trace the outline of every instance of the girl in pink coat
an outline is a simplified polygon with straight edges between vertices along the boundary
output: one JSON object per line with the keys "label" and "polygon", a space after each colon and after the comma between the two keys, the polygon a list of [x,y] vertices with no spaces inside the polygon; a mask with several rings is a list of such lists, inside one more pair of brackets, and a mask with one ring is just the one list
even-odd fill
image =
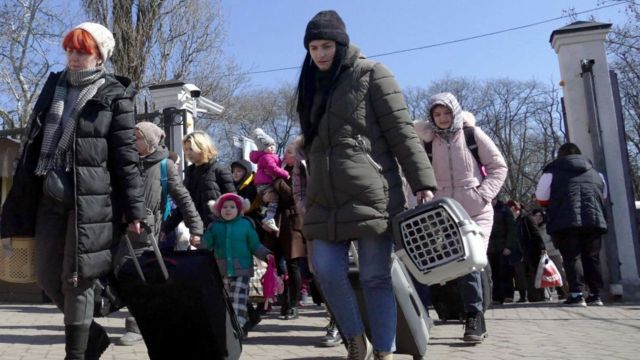
{"label": "girl in pink coat", "polygon": [[[429,109],[430,121],[415,122],[416,132],[424,142],[432,144],[432,166],[439,186],[434,198],[448,197],[457,200],[481,228],[483,235],[484,247],[486,252],[493,222],[493,209],[491,201],[501,189],[507,174],[507,168],[504,158],[495,144],[481,129],[475,126],[475,117],[471,113],[463,111],[454,95],[450,93],[438,93],[429,99]],[[482,300],[482,291],[479,272],[474,272],[458,279],[465,306],[466,320],[464,340],[470,342],[481,342],[487,334],[483,313]],[[471,126],[478,150],[479,164],[466,143],[464,129]]]}

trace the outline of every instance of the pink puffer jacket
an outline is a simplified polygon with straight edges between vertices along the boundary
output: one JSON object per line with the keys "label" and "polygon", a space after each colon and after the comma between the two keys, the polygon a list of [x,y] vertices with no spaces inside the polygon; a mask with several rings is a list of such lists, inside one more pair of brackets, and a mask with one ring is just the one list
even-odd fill
{"label": "pink puffer jacket", "polygon": [[[495,144],[480,128],[475,127],[475,118],[471,113],[461,112],[463,126],[459,126],[457,131],[447,134],[436,133],[427,121],[418,121],[414,123],[417,133],[424,142],[432,141],[433,160],[432,164],[438,186],[435,198],[448,197],[455,199],[462,205],[476,223],[481,227],[486,250],[493,222],[493,210],[491,201],[501,189],[507,174],[507,168],[504,158]],[[484,166],[488,175],[483,177],[479,165],[466,145],[463,127],[474,127],[475,131],[475,137],[481,162]],[[444,137],[449,137],[449,141]]]}
{"label": "pink puffer jacket", "polygon": [[250,161],[257,164],[257,170],[254,179],[254,183],[257,185],[261,185],[272,184],[275,179],[280,178],[287,180],[290,176],[288,172],[281,168],[282,161],[276,154],[255,150],[250,152]]}

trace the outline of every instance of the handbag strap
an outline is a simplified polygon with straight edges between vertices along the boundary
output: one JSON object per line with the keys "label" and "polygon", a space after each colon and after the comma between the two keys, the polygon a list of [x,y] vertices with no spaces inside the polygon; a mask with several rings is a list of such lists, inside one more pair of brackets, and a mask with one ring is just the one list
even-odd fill
{"label": "handbag strap", "polygon": [[162,220],[165,221],[168,217],[171,211],[171,207],[168,196],[167,175],[167,158],[163,158],[160,163],[161,167],[161,177],[162,195],[162,199],[165,204],[165,208],[163,214]]}

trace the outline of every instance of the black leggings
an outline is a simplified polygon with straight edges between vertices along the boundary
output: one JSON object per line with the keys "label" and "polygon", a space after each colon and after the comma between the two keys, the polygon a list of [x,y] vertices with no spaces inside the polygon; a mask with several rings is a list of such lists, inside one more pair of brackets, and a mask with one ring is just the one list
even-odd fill
{"label": "black leggings", "polygon": [[292,259],[286,262],[287,264],[288,281],[285,284],[285,295],[284,300],[285,302],[284,307],[287,309],[298,306],[297,305],[300,300],[300,295],[302,280],[301,270],[302,262],[305,258],[300,257],[298,258]]}

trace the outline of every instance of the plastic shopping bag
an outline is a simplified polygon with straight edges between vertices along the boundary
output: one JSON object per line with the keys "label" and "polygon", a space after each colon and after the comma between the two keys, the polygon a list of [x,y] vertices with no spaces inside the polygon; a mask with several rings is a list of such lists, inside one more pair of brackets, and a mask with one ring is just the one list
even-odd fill
{"label": "plastic shopping bag", "polygon": [[249,295],[250,299],[257,299],[256,302],[262,302],[263,293],[262,278],[266,271],[267,267],[267,263],[258,259],[254,257],[254,276],[250,279],[249,286]]}
{"label": "plastic shopping bag", "polygon": [[264,308],[267,310],[269,303],[274,303],[277,295],[284,293],[284,283],[282,279],[277,274],[275,263],[275,259],[272,255],[268,259],[268,263],[266,271],[261,279],[263,290],[264,304]]}
{"label": "plastic shopping bag", "polygon": [[563,285],[562,278],[556,266],[555,265],[546,254],[545,254],[540,257],[540,259],[537,270],[534,284],[536,288],[540,288],[559,287]]}

